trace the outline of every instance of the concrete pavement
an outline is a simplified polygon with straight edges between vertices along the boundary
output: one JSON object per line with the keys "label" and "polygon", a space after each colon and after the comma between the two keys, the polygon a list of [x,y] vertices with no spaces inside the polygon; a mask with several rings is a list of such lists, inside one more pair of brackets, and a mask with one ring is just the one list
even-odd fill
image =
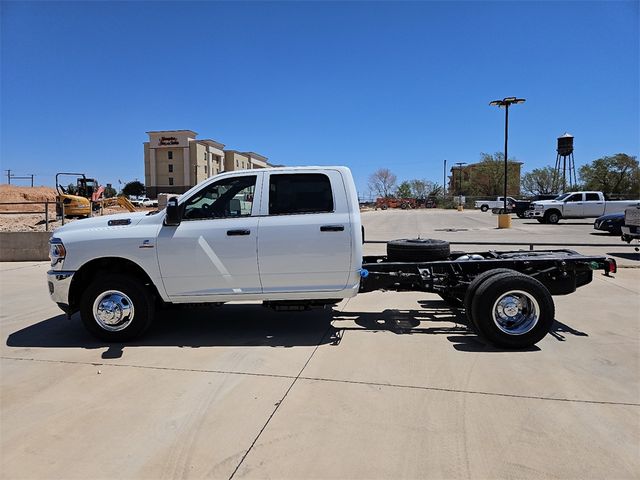
{"label": "concrete pavement", "polygon": [[[556,322],[551,333],[530,351],[501,351],[485,346],[462,325],[463,311],[449,309],[435,294],[372,292],[341,303],[333,312],[276,313],[254,304],[225,305],[219,308],[174,308],[162,313],[146,337],[133,344],[107,345],[88,336],[76,315],[69,321],[48,298],[45,277],[47,262],[0,263],[0,470],[2,478],[579,478],[640,478],[640,269],[624,268],[612,279],[596,273],[593,282],[570,296],[556,297]],[[379,238],[408,236],[412,217],[400,211],[380,220],[380,225],[398,222],[391,233],[364,217],[367,231]]]}

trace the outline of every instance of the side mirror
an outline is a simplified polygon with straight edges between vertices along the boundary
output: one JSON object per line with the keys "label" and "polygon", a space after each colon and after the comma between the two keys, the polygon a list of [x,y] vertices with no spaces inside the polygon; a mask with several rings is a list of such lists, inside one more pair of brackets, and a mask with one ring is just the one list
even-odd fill
{"label": "side mirror", "polygon": [[168,226],[176,226],[180,225],[181,221],[181,208],[179,207],[177,198],[172,198],[167,201],[166,213],[164,221],[164,224]]}

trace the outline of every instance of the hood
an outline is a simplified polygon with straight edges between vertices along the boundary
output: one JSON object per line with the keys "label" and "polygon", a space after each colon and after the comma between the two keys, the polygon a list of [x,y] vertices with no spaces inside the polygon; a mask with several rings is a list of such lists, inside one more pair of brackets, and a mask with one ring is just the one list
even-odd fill
{"label": "hood", "polygon": [[548,205],[561,204],[565,202],[561,201],[560,201],[553,199],[549,200],[537,200],[533,202],[532,203],[532,204],[541,205]]}
{"label": "hood", "polygon": [[134,212],[132,213],[127,213],[108,215],[77,220],[67,224],[54,230],[53,237],[57,234],[71,231],[86,230],[119,229],[131,227],[138,224],[147,214],[146,212]]}
{"label": "hood", "polygon": [[617,220],[624,220],[624,216],[625,216],[624,212],[616,212],[618,213],[614,213],[601,216],[596,219],[596,221],[600,221]]}

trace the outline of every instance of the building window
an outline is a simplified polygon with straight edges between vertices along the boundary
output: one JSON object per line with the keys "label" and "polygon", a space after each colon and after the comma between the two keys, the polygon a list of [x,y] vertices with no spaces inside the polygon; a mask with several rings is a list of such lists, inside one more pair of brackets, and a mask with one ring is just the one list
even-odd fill
{"label": "building window", "polygon": [[236,165],[236,168],[240,167],[239,166],[239,162],[236,158],[236,163],[235,161]]}
{"label": "building window", "polygon": [[168,171],[169,173],[173,173],[173,164],[168,164]]}
{"label": "building window", "polygon": [[208,172],[208,168],[206,164],[204,167],[204,171],[206,175]]}
{"label": "building window", "polygon": [[170,186],[174,185],[174,181],[173,177],[169,177],[168,180],[168,182]]}
{"label": "building window", "polygon": [[169,160],[173,159],[173,152],[171,151],[166,152],[168,153],[168,158]]}

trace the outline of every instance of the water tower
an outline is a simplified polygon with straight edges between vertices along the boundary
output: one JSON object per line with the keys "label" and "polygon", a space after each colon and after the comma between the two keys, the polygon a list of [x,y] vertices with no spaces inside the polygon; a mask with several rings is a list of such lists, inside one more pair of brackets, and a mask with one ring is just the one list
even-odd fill
{"label": "water tower", "polygon": [[553,180],[554,189],[557,191],[561,188],[561,193],[565,192],[568,184],[570,191],[576,185],[577,181],[573,151],[573,143],[574,137],[568,133],[557,138],[557,154]]}

